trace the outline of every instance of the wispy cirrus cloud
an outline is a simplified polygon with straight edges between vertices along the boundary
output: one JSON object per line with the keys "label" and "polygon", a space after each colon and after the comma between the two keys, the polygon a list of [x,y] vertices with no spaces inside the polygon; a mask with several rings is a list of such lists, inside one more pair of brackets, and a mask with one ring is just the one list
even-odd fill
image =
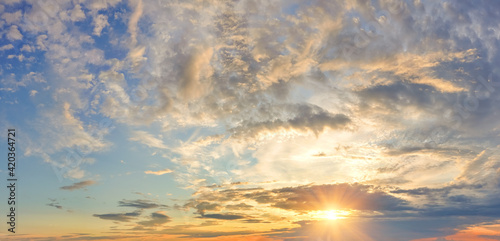
{"label": "wispy cirrus cloud", "polygon": [[132,133],[132,137],[129,138],[129,140],[136,141],[144,144],[150,147],[153,147],[162,149],[166,149],[168,148],[163,142],[163,141],[155,137],[151,134],[144,131],[135,131]]}

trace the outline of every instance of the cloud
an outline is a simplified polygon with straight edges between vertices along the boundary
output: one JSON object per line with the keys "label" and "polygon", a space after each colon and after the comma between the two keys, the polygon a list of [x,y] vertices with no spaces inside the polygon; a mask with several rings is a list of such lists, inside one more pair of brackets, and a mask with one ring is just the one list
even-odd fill
{"label": "cloud", "polygon": [[[340,209],[346,209],[376,211],[390,211],[409,210],[413,209],[407,201],[395,197],[381,191],[372,190],[371,186],[359,184],[350,184],[345,183],[341,184],[335,184],[311,186],[303,186],[273,190],[272,192],[256,193],[249,196],[254,198],[262,203],[266,203],[270,202],[273,207],[299,211],[323,210]],[[269,195],[269,199],[263,199],[264,195]]]}
{"label": "cloud", "polygon": [[120,201],[118,202],[120,207],[131,207],[141,209],[161,208],[165,208],[169,206],[167,206],[162,204],[158,204],[153,202],[149,200],[144,200],[139,199],[135,200],[126,200]]}
{"label": "cloud", "polygon": [[[71,12],[70,16],[72,21],[75,22],[77,22],[85,19],[86,17],[84,12],[83,12],[80,4],[76,4],[72,11]],[[95,33],[95,28],[94,31]]]}
{"label": "cloud", "polygon": [[145,226],[149,227],[160,226],[171,221],[171,218],[161,212],[155,212],[151,214],[150,220],[138,222],[139,225]]}
{"label": "cloud", "polygon": [[11,44],[8,44],[0,47],[0,51],[3,51],[12,49],[15,47]]}
{"label": "cloud", "polygon": [[217,219],[224,220],[236,220],[246,218],[246,216],[235,214],[226,213],[222,214],[204,214],[200,217],[203,218]]}
{"label": "cloud", "polygon": [[48,205],[47,203],[47,206],[51,206],[56,208],[59,209],[63,209],[63,207],[55,200],[57,199],[48,199],[51,201]]}
{"label": "cloud", "polygon": [[89,5],[86,6],[89,8],[89,9],[97,11],[105,9],[116,6],[116,5],[122,1],[123,0],[93,0],[95,1],[91,1]]}
{"label": "cloud", "polygon": [[85,188],[91,185],[95,185],[96,183],[95,181],[89,180],[85,180],[87,181],[78,182],[71,185],[67,186],[60,187],[61,190],[66,190],[71,191],[80,189]]}
{"label": "cloud", "polygon": [[102,31],[105,27],[109,26],[108,19],[107,15],[99,14],[97,16],[93,18],[93,24],[94,26],[93,35],[100,36]]}
{"label": "cloud", "polygon": [[230,205],[226,205],[225,208],[229,210],[251,210],[254,206],[243,203],[238,203],[240,204]]}
{"label": "cloud", "polygon": [[120,213],[100,214],[93,214],[94,217],[97,217],[101,219],[108,220],[116,221],[121,222],[128,222],[136,218],[142,214],[138,211],[134,211],[136,212],[124,213]]}
{"label": "cloud", "polygon": [[23,38],[23,36],[18,29],[19,28],[15,25],[12,25],[7,33],[6,37],[11,41],[20,40],[24,39]]}
{"label": "cloud", "polygon": [[21,51],[29,52],[33,52],[34,50],[35,49],[31,46],[26,44],[21,48]]}
{"label": "cloud", "polygon": [[150,147],[153,147],[162,149],[166,149],[168,148],[163,142],[163,141],[144,131],[136,131],[132,132],[132,137],[129,138],[129,140],[140,142]]}
{"label": "cloud", "polygon": [[131,46],[135,46],[137,42],[137,26],[138,22],[142,15],[143,11],[143,4],[142,0],[137,0],[135,1],[131,0],[129,4],[133,5],[134,11],[130,17],[128,24],[128,32],[130,33],[131,39]]}
{"label": "cloud", "polygon": [[181,75],[182,77],[180,83],[180,93],[184,98],[188,99],[199,98],[204,95],[208,93],[211,89],[210,84],[211,84],[207,78],[211,76],[212,72],[210,65],[211,60],[213,53],[213,49],[209,47],[204,47],[206,48],[195,49],[191,55],[187,60],[184,66],[185,66]]}
{"label": "cloud", "polygon": [[332,114],[325,110],[317,106],[311,105],[298,105],[294,106],[288,106],[289,111],[294,115],[292,118],[283,120],[279,119],[260,122],[248,122],[230,130],[234,133],[235,137],[255,137],[262,134],[278,132],[282,130],[288,131],[289,130],[294,130],[304,132],[311,131],[317,136],[327,128],[335,129],[344,129],[351,122],[350,118],[342,114]]}
{"label": "cloud", "polygon": [[22,16],[22,12],[20,10],[15,12],[9,13],[10,12],[3,13],[1,17],[5,20],[6,23],[10,25],[11,24],[15,24],[19,22]]}
{"label": "cloud", "polygon": [[167,168],[165,169],[164,169],[157,171],[145,171],[146,174],[161,175],[169,173],[172,173],[173,171]]}

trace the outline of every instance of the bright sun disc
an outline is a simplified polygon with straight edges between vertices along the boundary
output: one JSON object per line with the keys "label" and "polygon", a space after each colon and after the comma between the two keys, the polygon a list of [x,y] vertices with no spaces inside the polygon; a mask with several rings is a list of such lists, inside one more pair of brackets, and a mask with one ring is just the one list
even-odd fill
{"label": "bright sun disc", "polygon": [[314,218],[321,219],[336,220],[340,219],[344,219],[350,214],[348,211],[334,210],[328,210],[326,211],[318,211],[310,213]]}

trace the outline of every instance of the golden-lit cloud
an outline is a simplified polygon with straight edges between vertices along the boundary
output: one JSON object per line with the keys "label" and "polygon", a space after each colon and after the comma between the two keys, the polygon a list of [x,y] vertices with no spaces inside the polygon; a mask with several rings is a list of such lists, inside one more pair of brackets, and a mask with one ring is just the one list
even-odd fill
{"label": "golden-lit cloud", "polygon": [[167,168],[165,169],[164,169],[156,171],[149,171],[149,170],[144,172],[144,173],[149,174],[157,175],[161,175],[169,173],[172,173],[173,171]]}

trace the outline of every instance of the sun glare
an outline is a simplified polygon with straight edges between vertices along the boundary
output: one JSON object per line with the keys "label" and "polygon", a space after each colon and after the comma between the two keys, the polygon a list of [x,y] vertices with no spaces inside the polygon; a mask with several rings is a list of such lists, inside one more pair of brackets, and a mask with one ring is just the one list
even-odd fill
{"label": "sun glare", "polygon": [[328,210],[326,211],[317,211],[310,213],[313,218],[319,219],[336,220],[348,218],[346,217],[351,213],[347,211],[335,210]]}

